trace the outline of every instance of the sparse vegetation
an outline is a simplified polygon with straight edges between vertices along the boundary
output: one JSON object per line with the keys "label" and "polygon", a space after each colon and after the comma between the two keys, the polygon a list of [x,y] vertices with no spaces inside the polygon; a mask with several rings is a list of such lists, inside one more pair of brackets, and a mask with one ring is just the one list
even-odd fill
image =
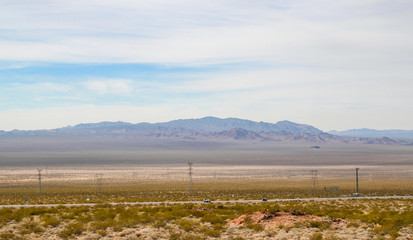
{"label": "sparse vegetation", "polygon": [[[293,233],[302,229],[311,229],[313,233],[310,239],[340,239],[340,237],[329,234],[328,230],[333,222],[327,219],[336,219],[337,215],[348,221],[341,229],[362,229],[379,238],[383,236],[395,238],[400,235],[400,229],[410,229],[413,225],[413,200],[342,200],[344,201],[306,202],[295,201],[291,202],[244,204],[199,204],[155,205],[144,206],[134,205],[114,205],[104,204],[93,206],[42,208],[1,209],[1,219],[3,227],[0,231],[0,237],[4,239],[19,239],[31,234],[40,235],[54,228],[59,228],[58,236],[63,239],[69,239],[76,238],[88,232],[103,236],[116,236],[112,234],[121,234],[129,236],[125,229],[133,229],[148,228],[159,229],[164,233],[164,238],[175,239],[195,239],[218,238],[232,234],[226,222],[244,214],[262,211],[277,213],[277,211],[289,211],[293,214],[305,214],[326,217],[326,221],[313,221],[299,222],[291,226],[279,225],[266,230],[265,225],[247,220],[243,225],[246,230],[253,231],[247,234],[262,234],[274,236],[279,232]],[[17,232],[6,227],[10,223],[16,223],[20,226]],[[232,239],[251,239],[244,236],[233,236]],[[244,231],[241,227],[237,232]]]}
{"label": "sparse vegetation", "polygon": [[[267,237],[275,238],[281,233],[290,237],[304,230],[311,234],[306,236],[315,239],[347,239],[339,235],[331,235],[331,231],[337,229],[354,234],[358,231],[368,233],[371,238],[395,238],[413,233],[413,200],[390,199],[386,200],[364,200],[360,199],[328,201],[298,201],[246,203],[214,203],[217,200],[241,199],[280,198],[308,197],[311,183],[308,179],[271,179],[272,184],[268,184],[268,180],[260,179],[243,180],[230,178],[211,181],[194,180],[195,192],[189,195],[187,191],[187,182],[183,180],[137,182],[132,184],[119,181],[111,185],[106,185],[100,194],[96,192],[96,188],[90,186],[80,187],[59,182],[48,182],[42,195],[37,194],[34,189],[24,185],[17,188],[0,188],[0,201],[4,204],[21,204],[23,199],[28,198],[31,203],[99,203],[94,206],[63,207],[65,206],[50,207],[4,208],[0,209],[0,239],[27,239],[35,237],[39,238],[53,234],[63,239],[70,239],[84,237],[88,234],[96,238],[104,237],[111,238],[121,237],[127,239],[135,239],[149,231],[156,239],[209,239],[216,238],[239,239],[261,239]],[[264,211],[278,217],[281,212],[288,212],[295,217],[310,215],[318,218],[293,224],[283,223],[273,226],[254,221],[248,221],[238,226],[229,226],[228,222],[241,216]],[[389,181],[363,182],[363,193],[387,195],[393,193],[408,195],[413,193],[413,187],[407,179]],[[195,200],[200,201],[205,198],[210,198],[212,203],[140,205],[110,204],[116,202]],[[350,179],[344,179],[340,184],[341,194],[350,194],[354,186]],[[336,224],[341,219],[345,219],[340,226]],[[330,184],[339,184],[332,180]],[[385,186],[380,189],[375,185]]]}

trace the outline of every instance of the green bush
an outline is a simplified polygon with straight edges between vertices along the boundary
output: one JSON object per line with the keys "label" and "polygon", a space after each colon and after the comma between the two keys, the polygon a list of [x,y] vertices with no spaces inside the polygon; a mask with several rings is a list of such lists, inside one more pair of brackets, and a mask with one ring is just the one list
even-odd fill
{"label": "green bush", "polygon": [[1,233],[0,235],[0,239],[3,240],[7,240],[14,239],[16,240],[23,239],[19,237],[14,234],[15,233],[9,232],[5,232],[7,233]]}
{"label": "green bush", "polygon": [[31,221],[21,224],[20,234],[21,233],[23,235],[34,233],[40,233],[44,231],[44,229],[35,222],[33,220],[29,220]]}
{"label": "green bush", "polygon": [[314,233],[310,238],[310,240],[322,240],[323,238],[323,237],[322,233]]}
{"label": "green bush", "polygon": [[181,220],[178,225],[185,231],[188,232],[193,230],[193,222],[189,220]]}
{"label": "green bush", "polygon": [[246,222],[246,227],[253,230],[257,232],[263,231],[264,229],[264,228],[261,224],[247,223]]}
{"label": "green bush", "polygon": [[353,227],[357,228],[361,225],[359,223],[355,222],[351,222],[349,223],[348,223],[346,227],[349,228]]}
{"label": "green bush", "polygon": [[205,214],[201,219],[202,222],[210,222],[211,224],[222,223],[224,222],[224,218],[223,220],[222,217],[215,213],[208,212],[208,214]]}
{"label": "green bush", "polygon": [[319,228],[317,229],[323,230],[328,229],[331,225],[332,223],[331,222],[321,221],[311,221],[309,222],[310,226],[310,227],[315,228]]}
{"label": "green bush", "polygon": [[64,230],[63,230],[57,235],[60,237],[64,239],[72,238],[75,234],[75,236],[81,235],[84,230],[85,232],[85,228],[82,224],[76,223],[71,223],[67,225]]}
{"label": "green bush", "polygon": [[47,227],[51,226],[52,227],[56,227],[62,222],[54,216],[48,215],[46,215],[42,217],[42,226]]}

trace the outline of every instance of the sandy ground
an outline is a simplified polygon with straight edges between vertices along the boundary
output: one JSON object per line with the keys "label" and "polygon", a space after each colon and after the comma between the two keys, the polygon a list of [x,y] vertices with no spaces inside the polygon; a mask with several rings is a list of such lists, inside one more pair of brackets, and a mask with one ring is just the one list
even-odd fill
{"label": "sandy ground", "polygon": [[[304,178],[312,178],[312,171],[317,171],[318,178],[335,178],[354,177],[356,167],[360,168],[359,174],[361,179],[371,180],[380,178],[395,179],[413,179],[413,168],[400,167],[378,166],[321,166],[304,167],[290,166],[249,166],[251,165],[237,166],[205,165],[193,165],[193,178],[205,179],[212,178],[222,178],[220,179],[249,177],[256,178],[266,178],[270,177],[283,179]],[[9,180],[32,181],[37,179],[39,174],[38,169],[41,169],[41,175],[44,180],[60,180],[65,178],[73,180],[82,180],[96,178],[96,174],[100,174],[105,178],[134,179],[162,180],[169,179],[181,179],[188,176],[188,166],[184,164],[183,165],[161,166],[143,166],[113,167],[114,166],[94,168],[90,167],[62,168],[46,168],[42,167],[36,168],[6,168],[0,169],[0,182],[6,182]]]}
{"label": "sandy ground", "polygon": [[[126,240],[139,239],[153,240],[156,239],[197,239],[196,237],[202,237],[200,239],[237,239],[286,239],[305,240],[310,239],[317,234],[321,234],[326,239],[358,239],[362,240],[381,239],[379,234],[373,231],[374,225],[360,223],[359,227],[350,227],[346,226],[350,221],[338,219],[334,220],[324,217],[320,217],[303,214],[304,215],[292,215],[291,212],[281,212],[275,215],[270,216],[269,212],[255,212],[255,213],[244,215],[229,222],[218,237],[205,236],[199,233],[185,232],[173,223],[169,223],[164,227],[157,228],[152,226],[141,225],[131,228],[125,228],[119,231],[109,228],[103,232],[83,232],[79,235],[70,237],[70,239],[95,240],[100,239],[104,240],[115,239],[122,239]],[[22,224],[27,223],[31,221],[39,223],[39,219],[35,217],[32,221],[27,219],[20,223],[11,222],[0,229],[0,236],[4,239],[5,234],[14,234],[23,238],[18,239],[44,239],[53,240],[62,239],[57,235],[69,223],[64,223],[54,228],[44,228],[44,232],[40,233],[32,233],[25,235],[18,234],[22,228]],[[404,228],[399,231],[400,236],[396,239],[405,240],[413,238],[413,228]],[[244,220],[248,217],[252,223],[260,224],[266,228],[262,231],[258,231],[245,227]],[[310,221],[331,222],[328,228],[322,229],[304,225]],[[202,227],[211,228],[212,226],[206,224]],[[389,235],[385,235],[383,239],[389,239]],[[294,225],[298,223],[303,223],[300,225]]]}

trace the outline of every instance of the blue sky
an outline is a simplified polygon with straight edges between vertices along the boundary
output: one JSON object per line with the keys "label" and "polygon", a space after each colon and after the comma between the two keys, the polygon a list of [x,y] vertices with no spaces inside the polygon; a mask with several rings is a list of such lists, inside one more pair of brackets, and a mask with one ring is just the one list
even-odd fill
{"label": "blue sky", "polygon": [[413,37],[413,2],[405,0],[383,1],[328,1],[324,0],[302,1],[181,1],[81,0],[63,1],[42,0],[38,1],[2,0],[0,4],[0,130],[54,128],[86,122],[112,121],[145,122],[167,121],[179,118],[197,118],[206,116],[235,117],[271,122],[287,120],[314,125],[323,130],[359,128],[394,129],[413,129]]}

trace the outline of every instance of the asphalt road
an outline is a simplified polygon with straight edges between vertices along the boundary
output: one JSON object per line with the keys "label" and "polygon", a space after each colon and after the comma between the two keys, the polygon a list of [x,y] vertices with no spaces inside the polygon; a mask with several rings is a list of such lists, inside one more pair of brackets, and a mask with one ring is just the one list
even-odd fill
{"label": "asphalt road", "polygon": [[[342,197],[320,198],[306,198],[284,199],[268,199],[267,202],[277,202],[300,201],[327,201],[340,200],[363,199],[413,199],[413,196],[377,196],[373,197]],[[74,204],[31,204],[9,205],[0,205],[0,208],[12,208],[33,207],[52,207],[63,206],[67,207],[86,206],[94,206],[102,203],[76,203]],[[204,201],[173,201],[169,202],[167,201],[165,202],[137,202],[115,203],[108,203],[114,205],[150,205],[171,204],[188,204],[186,203],[200,204]],[[264,201],[260,200],[234,200],[214,201],[210,201],[213,203],[259,203]]]}

